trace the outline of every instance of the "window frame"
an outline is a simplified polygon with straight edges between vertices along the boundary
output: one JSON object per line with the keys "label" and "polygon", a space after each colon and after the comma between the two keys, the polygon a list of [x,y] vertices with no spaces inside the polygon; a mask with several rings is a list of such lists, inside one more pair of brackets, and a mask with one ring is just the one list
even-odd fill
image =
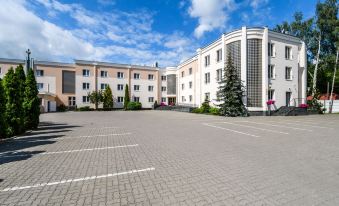
{"label": "window frame", "polygon": [[[123,79],[124,77],[124,72],[117,72],[117,78],[119,79]],[[122,76],[120,76],[121,73]]]}
{"label": "window frame", "polygon": [[[135,80],[140,80],[140,73],[133,73],[133,76]],[[138,78],[135,77],[138,76]]]}
{"label": "window frame", "polygon": [[[140,85],[134,85],[133,87],[134,91],[140,91]],[[136,89],[137,88],[139,89]]]}
{"label": "window frame", "polygon": [[[290,81],[294,80],[293,79],[293,72],[292,67],[286,66],[285,69],[285,80]],[[290,78],[288,78],[288,73],[289,75]],[[289,73],[288,71],[289,69]]]}
{"label": "window frame", "polygon": [[90,77],[90,70],[88,69],[83,69],[82,72],[83,75],[81,76],[86,77]]}
{"label": "window frame", "polygon": [[117,90],[119,91],[123,91],[124,89],[124,85],[122,84],[117,84]]}

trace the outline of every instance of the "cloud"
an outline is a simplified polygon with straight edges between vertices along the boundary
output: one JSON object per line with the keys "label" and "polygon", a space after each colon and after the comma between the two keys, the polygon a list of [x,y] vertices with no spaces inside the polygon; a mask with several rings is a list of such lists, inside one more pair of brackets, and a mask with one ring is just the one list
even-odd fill
{"label": "cloud", "polygon": [[191,5],[188,11],[190,16],[194,18],[198,18],[200,24],[195,28],[194,35],[198,38],[202,37],[205,32],[209,32],[215,29],[222,29],[226,28],[226,24],[229,18],[228,12],[234,10],[236,5],[233,0],[191,0]]}
{"label": "cloud", "polygon": [[265,5],[268,3],[268,0],[250,0],[250,6],[254,9],[256,9]]}
{"label": "cloud", "polygon": [[105,6],[111,6],[115,5],[115,0],[98,0],[97,2],[102,5]]}

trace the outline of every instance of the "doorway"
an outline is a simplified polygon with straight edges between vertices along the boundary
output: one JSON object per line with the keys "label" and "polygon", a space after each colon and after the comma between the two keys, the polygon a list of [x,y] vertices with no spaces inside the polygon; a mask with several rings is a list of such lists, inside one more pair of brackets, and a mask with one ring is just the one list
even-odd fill
{"label": "doorway", "polygon": [[291,96],[292,92],[286,92],[286,106],[290,106],[291,98]]}
{"label": "doorway", "polygon": [[168,100],[168,105],[175,105],[176,103],[176,97],[169,97]]}

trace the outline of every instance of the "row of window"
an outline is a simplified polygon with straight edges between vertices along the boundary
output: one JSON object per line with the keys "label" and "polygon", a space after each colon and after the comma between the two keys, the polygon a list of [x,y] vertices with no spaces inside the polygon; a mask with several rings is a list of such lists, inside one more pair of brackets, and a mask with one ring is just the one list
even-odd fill
{"label": "row of window", "polygon": [[[182,90],[186,89],[185,88],[185,84],[183,82],[181,86]],[[189,84],[189,89],[192,89],[192,81],[190,81]]]}
{"label": "row of window", "polygon": [[[184,77],[185,76],[185,72],[183,70],[181,73],[181,77]],[[189,75],[192,75],[192,68],[189,68]]]}
{"label": "row of window", "polygon": [[[82,102],[85,103],[90,103],[90,100],[88,96],[82,96]],[[119,103],[123,103],[124,101],[124,97],[120,96],[117,97],[117,102]],[[140,97],[133,97],[133,101],[136,102],[140,102]],[[153,103],[154,101],[154,97],[148,97],[148,102]],[[71,104],[69,105],[73,106],[76,104],[72,105]],[[74,103],[75,101],[75,96],[74,98]]]}
{"label": "row of window", "polygon": [[[275,79],[276,77],[275,66],[273,65],[268,65],[268,78],[271,79]],[[285,79],[288,80],[292,80],[293,78],[292,72],[292,68],[290,67],[285,67]]]}
{"label": "row of window", "polygon": [[[286,106],[290,106],[292,98],[292,92],[288,91],[285,93],[285,99],[286,97],[285,102],[286,100]],[[275,100],[275,91],[274,89],[270,89],[269,91],[268,89],[268,99],[271,100]]]}
{"label": "row of window", "polygon": [[[268,43],[268,56],[270,57],[274,57],[276,56],[275,45],[274,43]],[[292,48],[289,46],[285,46],[285,59],[289,60],[293,59]]]}
{"label": "row of window", "polygon": [[[216,51],[216,61],[217,63],[221,61],[222,59],[222,50],[220,49]],[[205,67],[209,66],[211,62],[210,59],[210,55],[206,55],[204,59],[205,61],[204,63]]]}
{"label": "row of window", "polygon": [[[90,88],[90,83],[83,83],[83,90],[89,90]],[[108,86],[109,85],[105,83],[101,83],[103,84],[100,84],[100,88],[101,90],[105,90]],[[118,84],[117,86],[117,90],[119,91],[123,91],[124,89],[124,85],[122,84]],[[134,85],[134,91],[140,91],[140,85]],[[154,86],[149,85],[148,87],[148,91],[150,91],[150,92],[154,91]],[[162,91],[166,91],[166,87],[162,87]]]}
{"label": "row of window", "polygon": [[[90,75],[90,70],[86,69],[83,69],[83,76],[85,77],[89,77]],[[108,72],[106,71],[100,71],[100,76],[104,78],[107,77],[108,77]],[[124,73],[122,72],[117,72],[117,78],[121,79],[124,78]],[[134,80],[135,79],[140,79],[140,73],[133,73]],[[152,74],[148,74],[148,80],[154,80],[154,75]]]}
{"label": "row of window", "polygon": [[[193,97],[194,96],[190,95],[189,96],[188,102],[192,102],[193,101]],[[186,102],[186,100],[185,96],[180,97],[182,98],[182,102]]]}

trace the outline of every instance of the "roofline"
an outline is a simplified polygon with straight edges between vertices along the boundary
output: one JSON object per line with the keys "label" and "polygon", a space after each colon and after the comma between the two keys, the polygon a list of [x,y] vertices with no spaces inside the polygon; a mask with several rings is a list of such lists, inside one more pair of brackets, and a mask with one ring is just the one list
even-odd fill
{"label": "roofline", "polygon": [[164,68],[148,66],[145,66],[129,64],[121,64],[117,63],[103,62],[96,61],[80,60],[74,60],[75,64],[86,65],[95,65],[111,67],[127,68],[138,69],[142,69],[153,70],[166,69]]}
{"label": "roofline", "polygon": [[21,64],[25,64],[25,60],[15,59],[4,58],[0,58],[0,62],[7,63],[14,63]]}
{"label": "roofline", "polygon": [[48,61],[41,61],[35,60],[34,63],[36,65],[42,65],[53,66],[68,67],[75,67],[75,65],[71,63],[54,62]]}

